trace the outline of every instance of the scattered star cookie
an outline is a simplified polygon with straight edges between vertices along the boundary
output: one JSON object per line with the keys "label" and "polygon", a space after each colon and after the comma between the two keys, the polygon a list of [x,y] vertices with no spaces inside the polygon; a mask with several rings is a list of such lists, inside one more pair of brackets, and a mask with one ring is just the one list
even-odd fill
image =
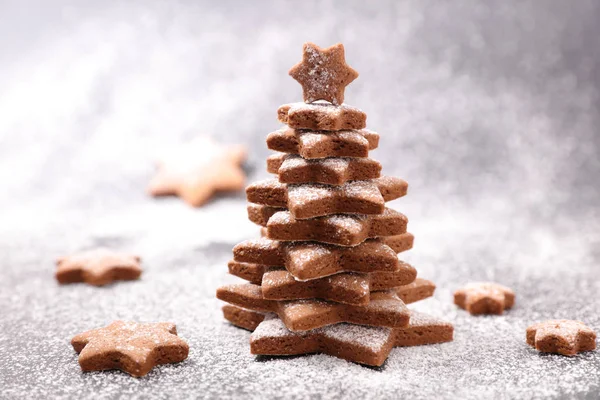
{"label": "scattered star cookie", "polygon": [[110,283],[114,281],[125,280],[134,280],[139,278],[142,272],[140,264],[141,260],[138,256],[117,252],[107,249],[102,248],[94,250],[86,251],[57,259],[57,267],[55,275],[59,283],[64,284],[84,282],[96,286],[102,286]]}
{"label": "scattered star cookie", "polygon": [[105,327],[92,330],[76,335],[71,342],[74,349],[79,355],[79,361],[82,371],[96,371],[118,369],[136,377],[141,377],[147,374],[153,367],[163,364],[180,362],[188,358],[189,348],[187,343],[177,335],[175,324],[166,322],[156,323],[143,323],[116,321]]}
{"label": "scattered star cookie", "polygon": [[515,295],[513,291],[505,286],[489,282],[477,282],[468,284],[454,293],[454,300],[455,304],[469,312],[473,315],[488,314],[492,314],[501,315],[505,309],[510,309],[514,305]]}
{"label": "scattered star cookie", "polygon": [[191,206],[196,207],[203,206],[216,192],[233,191],[241,191],[244,187],[246,178],[242,166],[247,156],[247,151],[245,147],[240,145],[230,146],[222,146],[207,138],[202,138],[174,152],[161,162],[157,173],[151,181],[148,188],[149,193],[153,196],[178,196]]}
{"label": "scattered star cookie", "polygon": [[299,82],[303,89],[303,98],[305,102],[310,103],[320,100],[324,100],[336,105],[341,105],[344,100],[344,92],[346,86],[358,77],[358,73],[345,62],[345,55],[344,46],[340,43],[328,48],[323,49],[312,43],[308,42],[303,45],[303,57],[301,62],[292,67],[289,71],[289,75]]}
{"label": "scattered star cookie", "polygon": [[541,352],[554,353],[570,356],[581,352],[594,350],[596,347],[596,333],[582,322],[573,320],[551,320],[535,324],[527,328],[526,335],[527,343]]}

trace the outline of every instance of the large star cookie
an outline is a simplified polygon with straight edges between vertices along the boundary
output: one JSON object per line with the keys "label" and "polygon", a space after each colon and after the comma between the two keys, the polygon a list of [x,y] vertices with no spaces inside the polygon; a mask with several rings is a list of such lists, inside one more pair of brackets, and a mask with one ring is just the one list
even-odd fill
{"label": "large star cookie", "polygon": [[260,286],[251,284],[232,284],[220,287],[217,291],[217,298],[238,307],[254,311],[275,313],[282,319],[288,329],[292,331],[304,331],[342,322],[364,325],[392,327],[406,327],[409,322],[409,312],[404,303],[397,294],[392,290],[371,293],[369,304],[363,305],[354,305],[331,302],[317,299],[311,299],[284,301],[270,300],[264,298]]}
{"label": "large star cookie", "polygon": [[474,315],[485,314],[502,314],[505,309],[510,309],[514,304],[515,296],[513,291],[505,286],[489,282],[477,282],[468,284],[454,293],[454,303]]}
{"label": "large star cookie", "polygon": [[241,165],[245,160],[247,153],[245,146],[222,146],[208,139],[203,138],[194,142],[166,157],[159,165],[159,170],[149,184],[148,191],[153,196],[167,196],[174,195],[178,196],[191,206],[198,207],[206,203],[216,192],[229,191],[238,191],[243,189],[245,185],[245,175]]}
{"label": "large star cookie", "polygon": [[408,184],[399,178],[385,176],[369,181],[353,181],[337,186],[317,184],[287,185],[273,179],[256,182],[246,188],[248,202],[274,207],[287,208],[296,219],[305,219],[334,214],[382,214],[385,209],[385,202],[394,200],[407,194]]}
{"label": "large star cookie", "polygon": [[379,142],[379,135],[375,132],[365,129],[357,130],[346,130],[333,132],[313,131],[298,130],[285,127],[267,135],[267,147],[272,150],[285,153],[298,154],[303,158],[308,159],[317,159],[331,157],[367,157],[370,150],[377,149]]}
{"label": "large star cookie", "polygon": [[260,264],[274,266],[283,266],[296,278],[300,280],[307,280],[319,278],[343,272],[397,271],[400,263],[396,254],[412,248],[414,237],[409,232],[401,235],[376,239],[370,239],[354,247],[339,247],[316,242],[280,242],[263,238],[244,241],[233,248],[234,260],[238,262]]}
{"label": "large star cookie", "polygon": [[116,321],[105,327],[92,330],[74,336],[71,343],[75,351],[79,353],[79,363],[83,371],[88,371],[118,369],[137,377],[145,376],[154,366],[163,364],[180,362],[187,358],[189,351],[189,345],[178,336],[175,325],[171,323],[143,323]]}
{"label": "large star cookie", "polygon": [[57,260],[56,278],[60,284],[83,282],[97,286],[102,286],[117,280],[134,280],[139,278],[142,271],[140,265],[140,257],[116,252],[106,249],[102,248],[62,257]]}
{"label": "large star cookie", "polygon": [[566,355],[574,355],[580,352],[594,350],[596,347],[596,333],[580,321],[568,320],[551,320],[535,324],[527,328],[526,335],[527,343],[542,352],[555,353]]}
{"label": "large star cookie", "polygon": [[344,46],[340,43],[325,49],[323,49],[312,43],[306,42],[303,47],[303,56],[302,61],[291,68],[289,74],[300,83],[303,89],[303,97],[305,102],[309,103],[320,100],[324,100],[336,105],[341,105],[344,100],[344,91],[346,86],[358,77],[358,73],[345,62]]}

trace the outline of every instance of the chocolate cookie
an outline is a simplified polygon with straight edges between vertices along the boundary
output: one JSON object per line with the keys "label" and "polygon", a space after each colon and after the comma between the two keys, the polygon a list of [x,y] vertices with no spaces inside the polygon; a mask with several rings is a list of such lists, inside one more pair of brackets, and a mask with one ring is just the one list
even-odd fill
{"label": "chocolate cookie", "polygon": [[399,178],[389,177],[383,177],[368,181],[356,181],[337,186],[314,184],[287,185],[274,180],[268,180],[255,183],[246,188],[248,202],[274,207],[280,207],[287,208],[296,219],[305,219],[334,214],[382,214],[385,208],[385,202],[394,200],[407,194],[408,184]]}
{"label": "chocolate cookie", "polygon": [[345,322],[363,325],[394,327],[404,327],[408,325],[409,313],[405,305],[394,291],[372,292],[369,304],[361,306],[337,303],[315,299],[305,300],[280,301],[264,299],[260,286],[249,284],[235,284],[221,287],[217,290],[217,298],[239,307],[255,311],[276,313],[284,322],[287,328],[293,331],[304,331],[341,322]]}
{"label": "chocolate cookie", "polygon": [[365,365],[380,366],[384,363],[393,347],[413,346],[440,343],[451,341],[453,337],[453,325],[419,312],[411,311],[410,320],[410,325],[404,328],[389,328],[344,324],[331,325],[321,328],[304,332],[293,332],[287,329],[284,323],[279,318],[269,318],[260,323],[251,336],[250,342],[252,354],[285,356],[315,353],[323,353]]}
{"label": "chocolate cookie", "polygon": [[298,220],[293,217],[289,211],[281,211],[274,214],[269,220],[267,226],[267,237],[272,240],[287,241],[315,241],[343,246],[355,246],[370,238],[399,235],[406,232],[408,220],[405,216],[387,207],[381,215],[331,215],[309,219]]}
{"label": "chocolate cookie", "polygon": [[141,260],[139,256],[117,252],[108,249],[100,248],[98,249],[82,252],[59,258],[57,262],[55,277],[60,284],[65,284],[83,282],[96,286],[102,286],[120,280],[136,280],[141,276],[142,270],[140,264]]}
{"label": "chocolate cookie", "polygon": [[353,157],[337,158],[305,159],[295,154],[277,154],[270,156],[267,160],[267,171],[278,175],[279,182],[291,184],[300,183],[317,183],[333,185],[340,185],[349,181],[360,180],[370,180],[380,177],[381,165],[378,161],[368,158],[359,158]]}
{"label": "chocolate cookie", "polygon": [[137,377],[145,376],[155,365],[180,362],[187,358],[189,350],[188,344],[177,336],[176,326],[171,323],[143,323],[116,321],[106,327],[91,330],[75,336],[71,342],[74,349],[79,355],[79,363],[83,371],[90,371],[118,369]]}
{"label": "chocolate cookie", "polygon": [[278,118],[280,122],[287,124],[290,128],[297,129],[332,131],[363,129],[366,125],[366,115],[361,109],[344,104],[338,106],[326,103],[315,103],[309,104],[300,102],[280,106],[278,110]]}
{"label": "chocolate cookie", "polygon": [[302,61],[292,67],[289,71],[289,75],[299,82],[303,89],[303,97],[305,102],[309,103],[320,100],[324,100],[334,104],[342,104],[344,99],[344,91],[346,86],[358,77],[358,73],[352,68],[348,66],[345,60],[345,55],[344,46],[340,43],[324,49],[312,43],[308,42],[303,45],[303,54]]}
{"label": "chocolate cookie", "polygon": [[235,246],[233,250],[235,261],[239,262],[278,266],[283,266],[295,277],[300,280],[306,280],[324,277],[341,272],[397,271],[399,264],[396,253],[410,248],[412,241],[407,236],[411,234],[405,234],[407,238],[400,239],[393,237],[388,240],[402,244],[407,248],[396,247],[395,249],[387,245],[382,239],[370,239],[354,247],[339,247],[313,242],[296,242],[296,243],[272,241],[264,238],[246,241]]}
{"label": "chocolate cookie", "polygon": [[379,135],[372,131],[364,129],[360,130],[352,130],[331,132],[321,131],[305,131],[288,128],[283,128],[279,130],[271,133],[267,137],[267,145],[269,149],[285,153],[297,154],[306,159],[318,159],[330,157],[368,157],[369,151],[377,148],[379,141]]}

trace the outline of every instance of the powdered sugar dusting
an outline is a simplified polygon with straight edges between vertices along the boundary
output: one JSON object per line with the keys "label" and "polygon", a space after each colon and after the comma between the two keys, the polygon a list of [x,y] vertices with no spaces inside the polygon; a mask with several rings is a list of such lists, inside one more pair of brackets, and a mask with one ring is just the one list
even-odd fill
{"label": "powdered sugar dusting", "polygon": [[344,323],[332,325],[308,331],[298,332],[293,332],[287,329],[281,320],[276,318],[263,321],[252,334],[250,340],[258,340],[266,338],[273,338],[300,337],[304,338],[316,335],[321,335],[330,339],[334,339],[348,345],[357,346],[369,349],[375,352],[379,351],[387,345],[391,339],[392,331],[390,328],[377,327],[371,327]]}
{"label": "powdered sugar dusting", "polygon": [[363,113],[363,111],[356,107],[351,106],[346,104],[339,105],[335,105],[328,103],[317,102],[310,103],[296,102],[285,106],[289,106],[288,114],[290,113],[306,111],[316,111],[326,113],[334,117],[338,117],[343,113]]}

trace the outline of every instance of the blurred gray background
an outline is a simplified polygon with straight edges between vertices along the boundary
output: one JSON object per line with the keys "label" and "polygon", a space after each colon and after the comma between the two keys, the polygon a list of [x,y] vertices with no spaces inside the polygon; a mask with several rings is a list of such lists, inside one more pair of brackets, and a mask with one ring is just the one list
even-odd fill
{"label": "blurred gray background", "polygon": [[[311,1],[297,2],[275,1],[0,1],[0,308],[0,398],[235,397],[313,397],[515,398],[598,397],[600,358],[595,352],[573,358],[539,355],[524,344],[524,329],[531,323],[550,318],[580,319],[599,330],[600,252],[600,2],[596,1]],[[301,45],[308,40],[325,47],[343,41],[348,62],[361,76],[346,89],[346,102],[367,111],[369,128],[381,133],[381,147],[372,155],[384,164],[384,173],[402,177],[410,183],[409,195],[391,204],[410,218],[409,229],[418,237],[413,250],[402,257],[439,285],[435,298],[414,306],[455,323],[456,341],[440,346],[394,350],[383,369],[373,370],[322,355],[260,362],[249,354],[247,333],[224,324],[214,292],[218,285],[236,280],[225,273],[232,245],[258,233],[246,219],[244,195],[223,196],[195,211],[176,199],[153,200],[144,194],[156,160],[167,147],[186,143],[198,135],[211,135],[226,143],[244,143],[250,147],[249,181],[265,178],[265,135],[279,127],[275,114],[279,104],[301,100],[301,87],[286,73],[301,57]],[[117,372],[81,374],[69,341],[74,334],[112,322],[116,318],[176,321],[180,334],[190,342],[191,357],[181,365],[162,367],[140,381]],[[140,253],[146,269],[142,281],[99,289],[81,285],[58,287],[53,278],[55,257],[99,245]],[[494,280],[514,288],[518,306],[503,317],[472,318],[451,304],[453,290],[471,280]]]}

